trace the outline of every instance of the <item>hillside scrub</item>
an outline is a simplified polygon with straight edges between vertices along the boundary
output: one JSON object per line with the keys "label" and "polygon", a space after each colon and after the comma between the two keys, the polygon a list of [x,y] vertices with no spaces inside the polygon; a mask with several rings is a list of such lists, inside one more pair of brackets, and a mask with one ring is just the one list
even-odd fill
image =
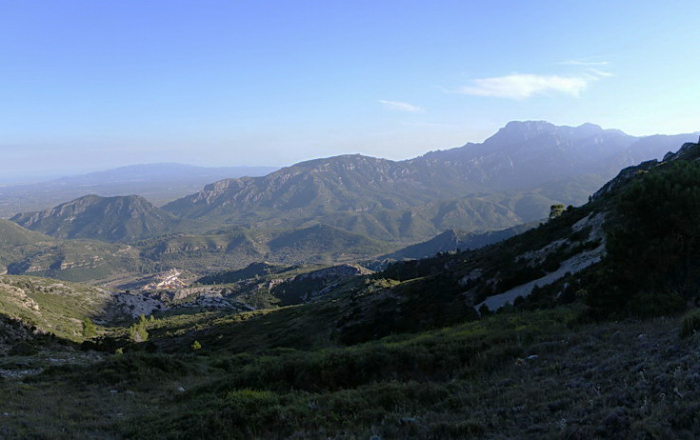
{"label": "hillside scrub", "polygon": [[616,198],[614,215],[607,232],[607,258],[599,273],[599,281],[588,297],[588,302],[599,315],[632,313],[641,316],[650,316],[681,311],[686,301],[697,299],[699,295],[697,287],[700,283],[700,163],[680,160],[664,164],[650,172],[642,173],[625,187]]}
{"label": "hillside scrub", "polygon": [[[342,439],[379,437],[429,439],[499,438],[548,439],[593,438],[693,438],[700,434],[698,368],[697,335],[679,339],[680,318],[577,324],[578,306],[543,311],[499,313],[481,320],[429,332],[394,336],[351,347],[338,347],[318,350],[268,349],[260,354],[219,352],[200,355],[132,352],[113,356],[90,366],[48,369],[25,384],[0,383],[0,396],[19,396],[4,401],[1,411],[23,416],[4,418],[6,433],[10,438],[45,435],[58,426],[67,437],[273,439],[277,438]],[[57,405],[80,396],[82,406]],[[56,405],[26,405],[39,401]]]}

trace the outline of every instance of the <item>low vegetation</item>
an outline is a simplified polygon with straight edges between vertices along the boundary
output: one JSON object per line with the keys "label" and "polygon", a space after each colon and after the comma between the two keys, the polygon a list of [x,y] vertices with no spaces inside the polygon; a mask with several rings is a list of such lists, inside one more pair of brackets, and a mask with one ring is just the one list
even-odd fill
{"label": "low vegetation", "polygon": [[614,221],[609,222],[607,238],[607,257],[605,263],[596,274],[597,280],[587,300],[597,314],[618,314],[631,313],[641,316],[651,316],[677,312],[684,309],[687,301],[697,299],[700,282],[700,206],[700,163],[694,161],[677,160],[662,165],[653,171],[640,174],[638,178],[628,184],[615,198]]}
{"label": "low vegetation", "polygon": [[[692,438],[700,434],[700,412],[693,402],[700,401],[700,388],[695,367],[700,361],[695,347],[697,336],[679,337],[680,318],[598,324],[579,324],[579,306],[542,311],[501,313],[478,321],[421,333],[399,335],[348,347],[294,349],[261,347],[258,353],[233,352],[215,344],[177,354],[151,353],[132,349],[70,364],[52,365],[45,357],[34,361],[44,372],[19,381],[7,380],[1,383],[4,437],[54,436],[57,428],[67,437],[186,438],[395,438],[454,439],[504,436],[522,438]],[[67,399],[79,399],[80,405],[69,405]],[[0,368],[9,368],[9,358]]]}

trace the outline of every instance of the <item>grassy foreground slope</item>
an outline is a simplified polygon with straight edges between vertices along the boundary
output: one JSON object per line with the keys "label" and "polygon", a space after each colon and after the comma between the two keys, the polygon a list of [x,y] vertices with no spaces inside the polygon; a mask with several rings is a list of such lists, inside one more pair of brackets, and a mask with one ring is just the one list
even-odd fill
{"label": "grassy foreground slope", "polygon": [[700,434],[698,364],[697,337],[678,338],[679,318],[619,323],[577,325],[575,307],[551,310],[498,315],[475,322],[419,334],[391,337],[350,347],[313,350],[275,349],[256,354],[213,352],[205,346],[188,354],[171,355],[136,352],[113,355],[89,366],[77,365],[52,366],[22,382],[8,380],[0,383],[5,438],[47,437],[52,438],[308,438],[312,439],[399,438],[447,439],[480,438],[564,439],[569,438],[694,438]]}

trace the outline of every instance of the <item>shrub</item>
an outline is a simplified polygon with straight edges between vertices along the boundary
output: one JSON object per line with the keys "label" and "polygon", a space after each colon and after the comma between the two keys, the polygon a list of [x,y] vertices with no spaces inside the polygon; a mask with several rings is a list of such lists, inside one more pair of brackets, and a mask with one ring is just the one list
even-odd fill
{"label": "shrub", "polygon": [[640,317],[645,318],[663,315],[668,315],[677,313],[683,310],[685,306],[685,302],[683,298],[675,292],[667,291],[644,291],[634,296],[629,303],[629,308],[631,312]]}
{"label": "shrub", "polygon": [[[634,313],[649,316],[666,314],[679,310],[680,297],[688,298],[697,296],[696,287],[700,279],[700,204],[700,162],[674,161],[643,175],[629,183],[616,198],[615,212],[611,218],[606,240],[607,254],[596,288],[590,290],[588,301],[598,315]],[[642,304],[646,300],[651,300],[658,308]]]}
{"label": "shrub", "polygon": [[38,354],[39,352],[38,348],[29,342],[25,341],[21,341],[13,346],[9,352],[9,355],[14,356],[32,356]]}
{"label": "shrub", "polygon": [[82,323],[82,328],[83,336],[86,338],[91,338],[96,336],[97,334],[97,328],[93,322],[88,318],[85,318]]}
{"label": "shrub", "polygon": [[149,336],[144,324],[145,323],[139,322],[141,323],[133,324],[128,330],[129,338],[134,342],[138,343],[147,341]]}
{"label": "shrub", "polygon": [[565,205],[561,204],[553,204],[555,205],[551,205],[550,209],[549,220],[554,219],[560,216],[564,212],[566,208]]}
{"label": "shrub", "polygon": [[97,384],[108,384],[113,386],[121,384],[127,384],[136,388],[148,389],[158,383],[196,372],[198,367],[186,359],[181,359],[168,355],[139,352],[122,352],[103,361],[93,364],[88,367],[81,367],[76,373],[82,383]]}
{"label": "shrub", "polygon": [[700,309],[696,309],[687,313],[683,318],[681,323],[681,327],[680,336],[684,338],[693,334],[700,329]]}

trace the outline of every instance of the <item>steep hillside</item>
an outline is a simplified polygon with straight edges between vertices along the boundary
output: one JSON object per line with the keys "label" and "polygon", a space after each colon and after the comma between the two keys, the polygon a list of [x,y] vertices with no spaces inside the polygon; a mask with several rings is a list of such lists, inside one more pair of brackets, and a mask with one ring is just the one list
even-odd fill
{"label": "steep hillside", "polygon": [[196,222],[187,220],[182,221],[171,214],[156,207],[141,196],[127,196],[105,197],[89,195],[60,205],[48,210],[30,213],[20,213],[9,219],[26,228],[58,238],[68,239],[83,238],[110,241],[131,241],[174,232],[198,229]]}
{"label": "steep hillside", "polygon": [[[698,211],[700,172],[700,144],[688,143],[678,153],[667,155],[664,162],[650,162],[624,170],[584,207],[567,209],[560,216],[507,240],[478,249],[455,254],[445,253],[426,259],[397,263],[378,273],[336,288],[325,295],[334,301],[319,303],[316,307],[283,311],[278,315],[262,318],[267,322],[285,321],[290,316],[315,328],[315,332],[327,335],[333,343],[355,344],[394,334],[427,330],[476,319],[493,311],[517,307],[521,310],[576,304],[581,308],[581,317],[622,316],[641,316],[676,312],[695,298],[700,277],[697,270],[700,215]],[[210,332],[200,332],[192,337],[216,346],[227,347],[240,343],[218,337],[236,327],[222,326]],[[300,327],[296,336],[290,331],[279,335],[282,346],[300,338],[305,329]]]}
{"label": "steep hillside", "polygon": [[0,314],[11,318],[20,320],[28,326],[34,326],[44,333],[53,333],[62,338],[75,341],[83,341],[82,323],[85,318],[100,320],[105,318],[110,304],[111,294],[98,288],[40,278],[8,276],[0,276]]}
{"label": "steep hillside", "polygon": [[442,292],[451,291],[484,312],[522,301],[533,306],[584,300],[593,315],[600,316],[633,314],[645,316],[682,310],[687,301],[695,301],[700,275],[696,269],[700,257],[697,253],[700,195],[700,144],[686,142],[678,152],[666,154],[663,161],[649,161],[624,170],[594,195],[591,202],[580,208],[568,209],[560,217],[503,242],[464,254],[444,255],[425,260],[393,265],[382,273],[383,277],[411,283],[410,291],[426,291],[440,284]]}
{"label": "steep hillside", "polygon": [[[561,215],[502,242],[460,253],[445,253],[426,259],[395,263],[383,271],[346,280],[325,291],[321,301],[301,306],[251,314],[249,319],[217,314],[216,324],[174,339],[165,332],[155,338],[164,350],[180,350],[194,339],[214,350],[255,350],[258,344],[305,349],[318,344],[358,344],[388,336],[437,329],[479,319],[497,311],[546,309],[556,307],[574,307],[580,322],[607,316],[624,317],[676,313],[697,298],[697,287],[700,277],[697,268],[700,215],[699,206],[700,158],[700,144],[688,143],[677,153],[667,155],[664,162],[650,162],[623,171],[585,206],[565,210]],[[240,276],[279,277],[279,270],[268,264],[231,275],[236,283],[246,283]],[[195,326],[201,326],[212,317],[194,314],[185,319]],[[173,317],[172,323],[181,329],[183,317]],[[267,329],[265,336],[257,335],[261,327]],[[658,228],[664,218],[666,227]]]}
{"label": "steep hillside", "polygon": [[0,242],[5,248],[3,253],[0,258],[9,256],[8,247],[17,247],[27,245],[39,244],[43,242],[49,242],[53,241],[52,238],[38,232],[31,231],[25,228],[21,227],[10,221],[0,219],[0,236],[2,239]]}
{"label": "steep hillside", "polygon": [[[102,288],[52,279],[24,276],[0,275],[0,316],[21,322],[36,334],[51,334],[66,341],[81,342],[88,338],[98,336],[96,328],[86,331],[84,325],[86,320],[103,327],[133,320],[135,304],[147,302],[147,299],[132,295],[108,291]],[[140,304],[138,310],[149,310]]]}

